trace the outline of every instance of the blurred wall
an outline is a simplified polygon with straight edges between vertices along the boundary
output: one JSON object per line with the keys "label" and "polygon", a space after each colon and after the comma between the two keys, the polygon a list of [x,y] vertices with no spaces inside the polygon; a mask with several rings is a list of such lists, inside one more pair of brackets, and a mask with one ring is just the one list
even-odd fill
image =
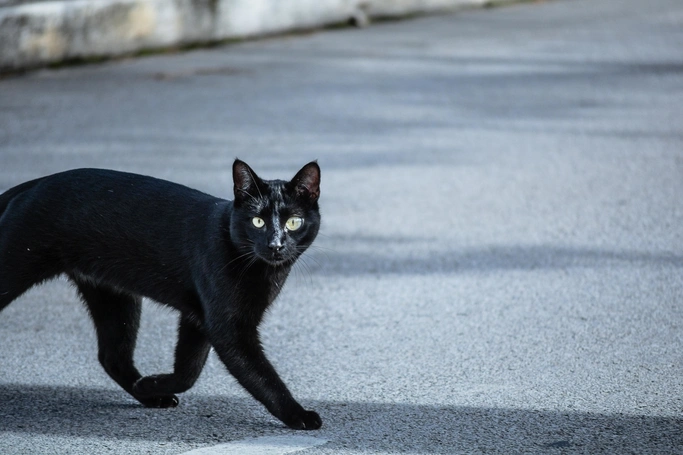
{"label": "blurred wall", "polygon": [[285,32],[291,30],[315,28],[348,21],[360,25],[367,24],[370,18],[395,17],[487,4],[490,0],[62,0],[43,2],[24,0],[0,0],[0,70],[17,70],[75,59],[90,59],[128,54],[150,49],[156,49]]}

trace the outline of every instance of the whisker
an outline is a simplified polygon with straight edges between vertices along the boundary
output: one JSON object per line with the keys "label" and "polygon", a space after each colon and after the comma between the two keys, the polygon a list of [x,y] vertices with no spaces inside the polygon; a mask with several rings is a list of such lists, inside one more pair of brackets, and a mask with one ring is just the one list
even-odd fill
{"label": "whisker", "polygon": [[[320,267],[323,267],[323,262],[315,255],[319,253],[323,255],[325,260],[329,262],[331,258],[328,253],[335,252],[332,250],[327,251],[323,249],[319,249],[314,247],[310,247],[308,251],[311,253],[307,254],[303,254],[300,256],[306,256],[306,258],[310,260],[316,262],[314,263]],[[304,248],[300,248],[300,250]]]}
{"label": "whisker", "polygon": [[297,278],[297,286],[301,282],[298,280],[303,280],[304,278],[308,278],[308,284],[313,284],[313,279],[310,265],[307,263],[305,258],[300,257],[293,268],[294,271]]}
{"label": "whisker", "polygon": [[319,267],[323,267],[323,263],[316,257],[313,255],[303,253],[305,254],[300,255],[299,258],[300,260],[308,265],[309,265],[307,261],[312,261]]}
{"label": "whisker", "polygon": [[238,276],[236,285],[239,286],[240,283],[241,285],[242,280],[245,276],[247,271],[256,263],[257,259],[255,256],[252,256],[245,266],[243,268],[241,272]]}
{"label": "whisker", "polygon": [[[244,253],[235,257],[225,264],[219,271],[219,273],[221,273],[231,265],[237,261],[254,254],[253,251],[248,251]],[[242,243],[237,246],[243,247],[247,247],[255,244],[255,242],[254,242],[249,239],[245,239],[245,241],[241,242]]]}
{"label": "whisker", "polygon": [[235,262],[245,257],[249,256],[253,254],[250,250],[249,252],[244,253],[234,258],[223,266],[219,271],[219,273],[222,272]]}
{"label": "whisker", "polygon": [[[316,251],[335,253],[337,252],[337,250],[333,248],[321,246],[313,244],[308,247],[311,250]],[[299,247],[296,248],[305,248],[301,246]]]}

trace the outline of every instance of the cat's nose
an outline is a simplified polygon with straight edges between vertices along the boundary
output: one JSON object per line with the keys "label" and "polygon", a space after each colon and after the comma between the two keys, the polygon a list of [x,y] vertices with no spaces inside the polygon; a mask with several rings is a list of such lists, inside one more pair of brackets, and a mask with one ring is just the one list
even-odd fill
{"label": "cat's nose", "polygon": [[280,239],[276,238],[272,239],[268,245],[270,249],[276,252],[278,252],[282,250],[283,249],[283,245]]}

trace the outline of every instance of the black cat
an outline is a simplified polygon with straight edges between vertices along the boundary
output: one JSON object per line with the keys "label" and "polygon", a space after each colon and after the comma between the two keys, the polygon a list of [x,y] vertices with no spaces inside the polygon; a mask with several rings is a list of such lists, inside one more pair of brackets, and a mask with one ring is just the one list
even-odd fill
{"label": "black cat", "polygon": [[[321,223],[318,207],[320,170],[315,161],[304,166],[291,181],[260,179],[247,164],[237,159],[233,165],[234,201],[223,200],[180,185],[150,177],[108,170],[82,169],[64,172],[23,183],[0,195],[0,310],[34,285],[64,273],[74,282],[96,326],[100,363],[113,380],[146,407],[176,407],[179,401],[174,394],[186,391],[195,383],[204,365],[211,345],[234,378],[276,417],[293,429],[318,429],[322,423],[318,413],[306,410],[295,400],[263,353],[257,330],[265,311],[278,295],[296,259],[312,244]],[[142,377],[134,365],[133,357],[140,317],[142,295],[179,310],[180,318],[173,373]]]}

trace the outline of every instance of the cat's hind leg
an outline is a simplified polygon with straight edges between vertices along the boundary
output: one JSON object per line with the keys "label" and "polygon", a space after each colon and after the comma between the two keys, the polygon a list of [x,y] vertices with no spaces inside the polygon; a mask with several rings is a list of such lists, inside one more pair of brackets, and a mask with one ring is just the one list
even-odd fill
{"label": "cat's hind leg", "polygon": [[161,374],[144,377],[137,381],[133,388],[134,395],[142,397],[173,394],[184,392],[194,385],[204,366],[210,350],[210,345],[200,326],[192,319],[181,316],[178,332],[178,340],[175,352],[174,372],[170,374]]}
{"label": "cat's hind leg", "polygon": [[37,184],[42,178],[21,184],[0,194],[0,311],[34,285],[52,278],[61,272],[58,263],[49,255],[42,255],[40,246],[44,246],[41,241],[36,241],[36,232],[39,227],[27,220],[26,209],[14,208],[14,201]]}
{"label": "cat's hind leg", "polygon": [[87,280],[72,276],[70,278],[76,283],[79,292],[88,309],[95,326],[98,340],[98,358],[102,366],[109,376],[126,391],[147,407],[164,408],[177,406],[178,400],[174,394],[157,394],[141,396],[134,392],[133,385],[142,377],[135,366],[133,358],[140,321],[141,309],[141,298],[92,283]]}
{"label": "cat's hind leg", "polygon": [[0,266],[0,312],[14,300],[17,298],[32,286],[32,283],[20,283],[12,277]]}
{"label": "cat's hind leg", "polygon": [[[4,276],[0,276],[0,311],[10,304],[14,300],[26,291],[30,286],[25,286],[19,287],[10,284],[10,280]],[[0,274],[2,273],[0,270]]]}
{"label": "cat's hind leg", "polygon": [[0,312],[13,301],[23,294],[33,286],[48,280],[60,274],[58,266],[51,264],[49,260],[44,260],[36,255],[31,258],[31,251],[25,251],[23,255],[14,248],[5,247],[1,237],[0,240]]}

